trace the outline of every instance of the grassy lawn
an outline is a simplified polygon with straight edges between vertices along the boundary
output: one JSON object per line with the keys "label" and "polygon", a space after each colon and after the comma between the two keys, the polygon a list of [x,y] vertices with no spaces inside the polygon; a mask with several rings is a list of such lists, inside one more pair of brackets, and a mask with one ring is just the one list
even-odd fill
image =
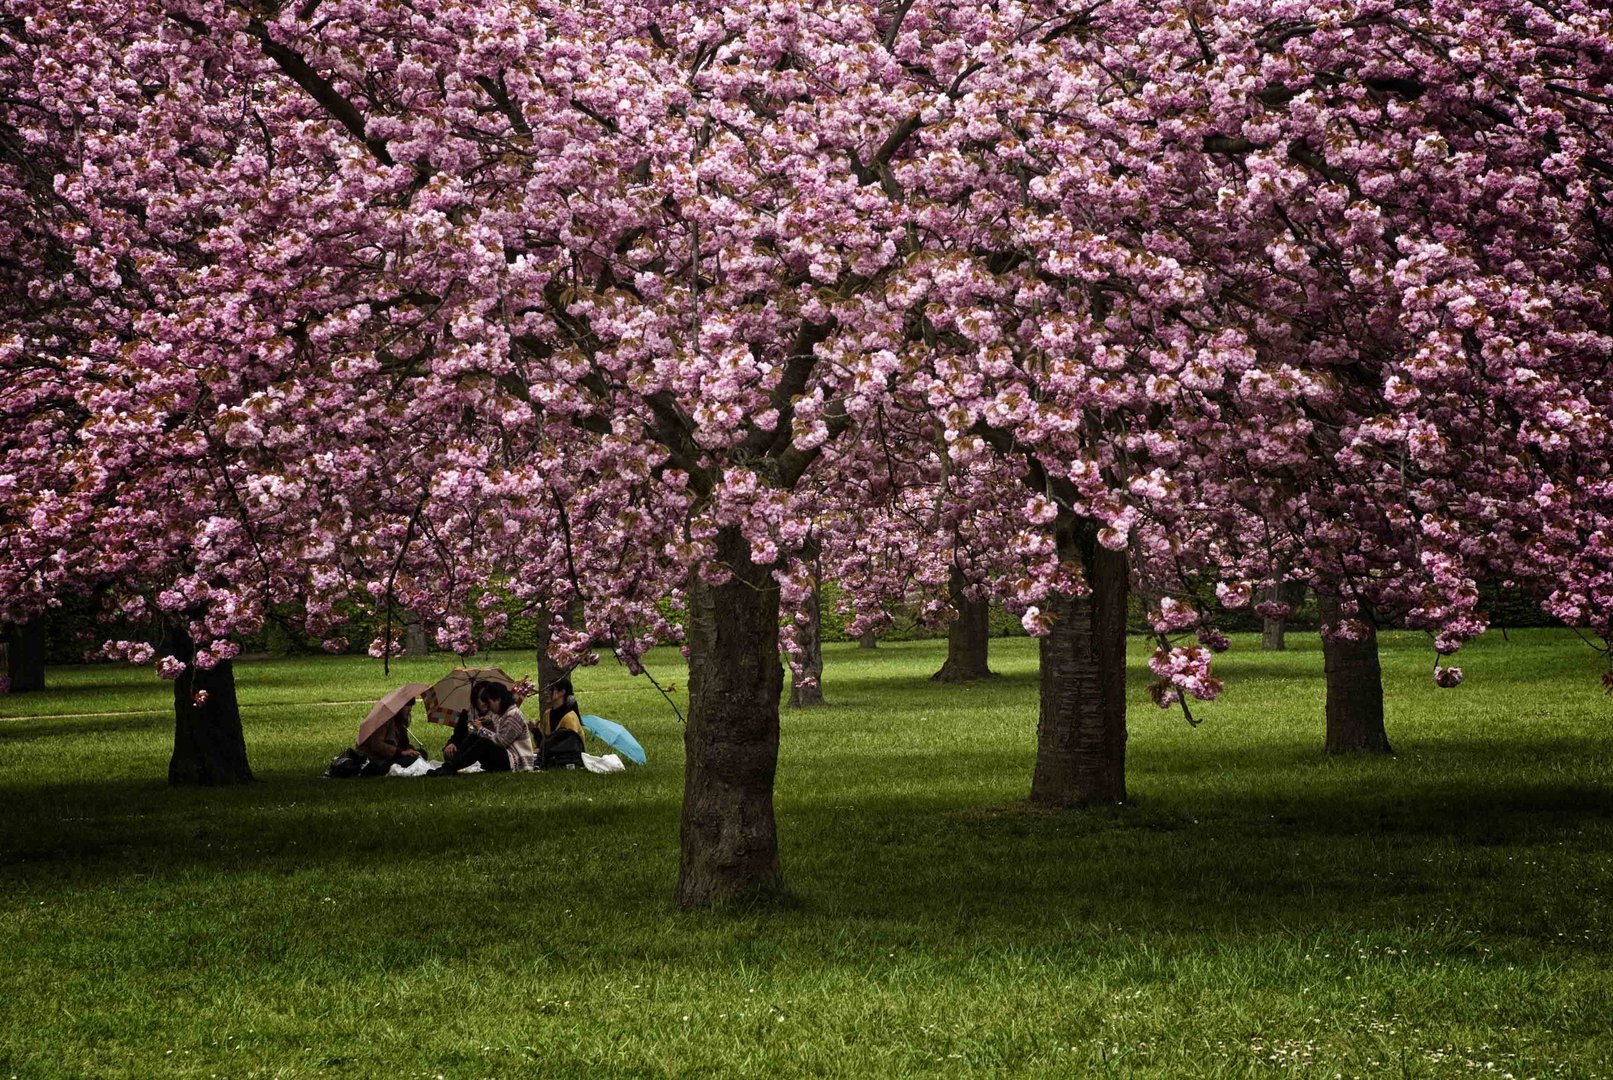
{"label": "grassy lawn", "polygon": [[[609,661],[577,677],[583,707],[629,724],[651,754],[650,767],[621,776],[486,776],[434,781],[323,781],[318,775],[366,710],[352,702],[447,665],[346,659],[241,663],[237,672],[257,784],[234,791],[171,791],[163,784],[171,736],[167,689],[148,672],[106,667],[51,670],[49,693],[2,698],[0,732],[0,1076],[909,1076],[1613,1076],[1613,703],[1599,689],[1600,660],[1569,634],[1538,630],[1488,638],[1462,654],[1467,684],[1435,690],[1426,638],[1389,634],[1384,641],[1393,761],[1330,761],[1321,754],[1321,654],[1313,636],[1274,656],[1244,637],[1218,666],[1229,688],[1194,727],[1145,703],[1144,643],[1134,642],[1130,807],[1114,812],[1047,815],[1025,808],[1037,718],[1034,643],[994,641],[995,681],[962,689],[931,684],[943,643],[828,649],[824,709],[786,713],[777,802],[785,869],[800,905],[772,914],[686,915],[672,908],[682,774],[679,723],[656,692]],[[658,678],[684,681],[671,650],[651,660]],[[533,666],[514,655],[494,657],[516,674]]]}

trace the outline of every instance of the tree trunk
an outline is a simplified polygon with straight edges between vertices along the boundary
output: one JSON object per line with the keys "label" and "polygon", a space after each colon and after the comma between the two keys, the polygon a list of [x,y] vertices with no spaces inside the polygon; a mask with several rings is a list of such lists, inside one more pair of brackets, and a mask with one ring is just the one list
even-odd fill
{"label": "tree trunk", "polygon": [[[551,612],[547,606],[543,606],[538,609],[536,616],[535,646],[540,696],[545,695],[548,689],[568,674],[567,670],[556,663],[550,656],[548,650],[552,639]],[[565,624],[571,625],[569,614]]]}
{"label": "tree trunk", "polygon": [[418,617],[410,614],[405,625],[403,655],[407,657],[423,657],[428,655],[430,651],[429,641],[423,624]]}
{"label": "tree trunk", "polygon": [[878,638],[874,631],[870,630],[860,635],[858,644],[859,650],[874,650],[878,648]]}
{"label": "tree trunk", "polygon": [[[1287,651],[1285,638],[1287,619],[1265,618],[1263,624],[1262,651]],[[1268,599],[1287,604],[1291,607],[1297,609],[1304,599],[1306,585],[1302,582],[1284,582],[1273,586],[1267,592]]]}
{"label": "tree trunk", "polygon": [[1128,581],[1127,555],[1099,546],[1091,535],[1077,539],[1070,528],[1062,526],[1059,544],[1063,558],[1081,557],[1091,591],[1086,597],[1050,596],[1046,601],[1052,629],[1040,642],[1041,698],[1037,756],[1030,798],[1031,802],[1066,807],[1124,803],[1126,799],[1125,773],[1126,721],[1126,632]]}
{"label": "tree trunk", "polygon": [[[1265,617],[1263,623],[1262,646],[1263,651],[1286,651],[1285,633],[1287,618],[1280,618]],[[1266,599],[1277,602],[1282,602],[1283,598],[1282,582],[1273,585],[1267,590]]]}
{"label": "tree trunk", "polygon": [[[199,670],[194,663],[195,646],[183,629],[170,630],[168,651],[187,665],[174,684],[175,738],[168,779],[171,785],[219,786],[249,783],[254,779],[248,762],[231,661],[224,660],[208,670]],[[199,692],[205,692],[205,700],[199,703],[196,699]]]}
{"label": "tree trunk", "polygon": [[693,576],[688,593],[689,713],[685,730],[686,765],[677,901],[686,909],[772,899],[786,892],[778,857],[773,791],[779,743],[779,708],[783,679],[778,640],[779,591],[768,569],[750,560],[749,545],[735,528],[727,527],[716,535],[717,557],[733,574],[724,585],[712,586]]}
{"label": "tree trunk", "polygon": [[43,619],[36,617],[25,623],[7,626],[7,670],[12,694],[45,690],[45,639]]}
{"label": "tree trunk", "polygon": [[966,580],[961,570],[954,566],[951,571],[949,589],[951,601],[957,616],[948,628],[948,656],[942,668],[932,676],[933,680],[950,683],[963,683],[992,676],[988,664],[990,607],[988,600],[967,600],[964,591]]}
{"label": "tree trunk", "polygon": [[813,590],[806,602],[806,612],[810,620],[805,626],[798,625],[798,639],[802,645],[804,654],[802,658],[803,677],[811,679],[810,685],[804,684],[792,668],[790,702],[791,707],[805,707],[819,705],[824,703],[821,685],[821,678],[823,670],[821,613],[821,588],[815,578]]}
{"label": "tree trunk", "polygon": [[[1368,619],[1364,619],[1370,628],[1362,641],[1323,640],[1324,664],[1326,680],[1326,752],[1331,754],[1356,753],[1388,754],[1392,752],[1385,730],[1383,689],[1376,634]],[[1324,628],[1334,624],[1341,618],[1337,598],[1318,594],[1321,618]]]}

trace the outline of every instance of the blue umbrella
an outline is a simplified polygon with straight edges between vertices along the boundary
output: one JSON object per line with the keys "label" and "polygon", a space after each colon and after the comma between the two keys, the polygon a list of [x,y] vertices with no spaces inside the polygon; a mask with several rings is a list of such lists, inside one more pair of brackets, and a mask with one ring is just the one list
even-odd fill
{"label": "blue umbrella", "polygon": [[645,766],[647,759],[644,749],[625,727],[615,722],[593,715],[583,715],[580,721],[586,730],[636,764]]}

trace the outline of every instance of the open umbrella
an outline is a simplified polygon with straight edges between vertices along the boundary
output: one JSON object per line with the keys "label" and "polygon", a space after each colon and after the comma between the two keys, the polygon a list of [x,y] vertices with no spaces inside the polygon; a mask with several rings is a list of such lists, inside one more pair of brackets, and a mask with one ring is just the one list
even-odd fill
{"label": "open umbrella", "polygon": [[644,749],[626,728],[620,724],[594,715],[585,715],[580,718],[583,727],[602,741],[638,765],[645,765],[647,760]]}
{"label": "open umbrella", "polygon": [[453,727],[459,712],[472,709],[471,690],[476,682],[497,682],[513,688],[517,682],[498,667],[475,669],[456,669],[425,689],[421,696],[430,722]]}
{"label": "open umbrella", "polygon": [[360,723],[354,745],[359,746],[379,729],[410,705],[414,699],[428,689],[428,685],[421,683],[410,683],[399,687],[387,694],[374,705],[365,719]]}

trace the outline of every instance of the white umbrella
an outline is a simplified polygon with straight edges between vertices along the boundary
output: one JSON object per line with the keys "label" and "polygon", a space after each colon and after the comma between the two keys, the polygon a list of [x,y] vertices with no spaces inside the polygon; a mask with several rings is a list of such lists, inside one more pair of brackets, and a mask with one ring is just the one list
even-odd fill
{"label": "white umbrella", "polygon": [[471,689],[477,682],[497,682],[512,689],[517,682],[499,668],[477,669],[456,669],[424,690],[421,696],[426,709],[428,722],[454,726],[459,712],[472,709]]}

